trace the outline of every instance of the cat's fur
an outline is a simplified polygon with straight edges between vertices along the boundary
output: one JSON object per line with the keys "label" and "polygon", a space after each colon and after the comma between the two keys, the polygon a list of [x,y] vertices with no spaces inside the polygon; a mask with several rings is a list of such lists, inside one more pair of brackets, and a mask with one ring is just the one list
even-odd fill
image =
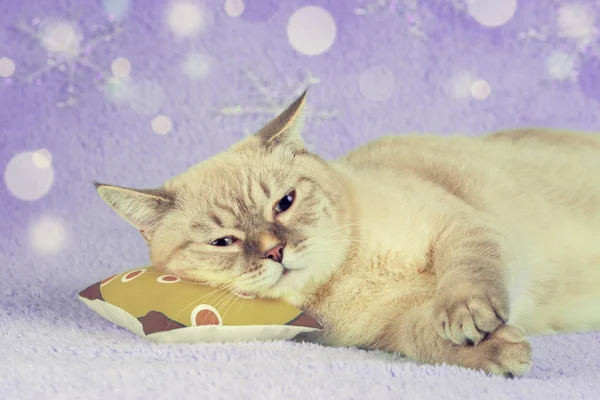
{"label": "cat's fur", "polygon": [[[98,184],[97,189],[106,202],[143,233],[149,244],[154,267],[199,282],[219,283],[264,297],[285,298],[324,322],[324,332],[311,339],[325,344],[394,350],[422,362],[455,364],[505,375],[525,373],[530,367],[530,347],[524,335],[600,329],[600,135],[541,129],[514,130],[478,137],[412,135],[383,138],[356,149],[337,161],[326,161],[305,150],[300,134],[304,95],[261,131],[168,181],[158,190],[142,191]],[[275,216],[275,207],[284,196],[294,190],[296,197],[290,209]],[[278,243],[284,245],[282,264],[264,255]],[[210,245],[216,239],[229,236],[240,239],[228,247]]]}

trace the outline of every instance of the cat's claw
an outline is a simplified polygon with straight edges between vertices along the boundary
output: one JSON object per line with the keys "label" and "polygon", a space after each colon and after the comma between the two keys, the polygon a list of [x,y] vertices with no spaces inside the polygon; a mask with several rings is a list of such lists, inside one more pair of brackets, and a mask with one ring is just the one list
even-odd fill
{"label": "cat's claw", "polygon": [[436,329],[442,338],[459,345],[471,344],[478,345],[489,333],[493,332],[508,319],[506,301],[502,296],[494,295],[482,290],[465,289],[465,291],[449,290],[437,291],[434,308],[434,321]]}

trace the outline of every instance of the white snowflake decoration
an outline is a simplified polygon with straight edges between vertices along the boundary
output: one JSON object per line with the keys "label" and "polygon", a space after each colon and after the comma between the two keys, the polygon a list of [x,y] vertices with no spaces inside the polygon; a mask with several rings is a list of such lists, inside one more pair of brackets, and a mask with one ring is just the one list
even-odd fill
{"label": "white snowflake decoration", "polygon": [[[291,96],[289,94],[282,96],[277,94],[263,83],[255,74],[248,70],[244,70],[245,76],[250,80],[252,87],[261,94],[261,98],[257,105],[235,105],[222,107],[219,111],[218,120],[227,117],[258,116],[266,119],[270,119],[276,116],[280,113],[297,97],[310,86],[319,83],[319,79],[308,73],[304,80],[297,85]],[[320,121],[335,118],[337,111],[333,110],[315,110],[308,104],[305,113],[307,120],[313,120]],[[247,136],[251,134],[250,129],[244,128],[244,134]]]}
{"label": "white snowflake decoration", "polygon": [[529,40],[542,41],[546,41],[548,36],[547,35],[546,30],[545,28],[539,29],[533,28],[529,28],[527,31],[521,32],[517,35],[517,39],[520,40]]}
{"label": "white snowflake decoration", "polygon": [[28,83],[39,82],[40,78],[54,71],[58,71],[65,75],[64,91],[67,95],[56,103],[58,107],[75,106],[79,102],[75,87],[78,70],[85,69],[96,74],[101,83],[105,81],[105,71],[100,67],[91,61],[89,56],[98,45],[103,42],[109,42],[122,32],[122,28],[115,24],[110,23],[109,32],[98,36],[86,42],[80,29],[76,24],[61,18],[49,18],[43,21],[36,19],[30,24],[21,23],[16,27],[21,31],[29,36],[47,51],[48,57],[46,65],[27,75],[25,79]]}

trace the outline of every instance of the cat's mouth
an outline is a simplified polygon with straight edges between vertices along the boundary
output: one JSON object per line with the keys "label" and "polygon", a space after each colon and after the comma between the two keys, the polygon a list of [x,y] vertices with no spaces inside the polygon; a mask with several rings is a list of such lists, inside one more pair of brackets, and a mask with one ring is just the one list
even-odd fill
{"label": "cat's mouth", "polygon": [[288,266],[282,264],[281,267],[281,273],[279,278],[276,283],[277,284],[281,282],[281,281],[285,279],[289,276],[295,274],[293,273],[297,271],[297,269],[291,268]]}
{"label": "cat's mouth", "polygon": [[289,284],[295,280],[295,276],[303,269],[301,268],[295,268],[289,265],[280,264],[280,273],[279,275],[272,284],[272,287],[283,285],[285,286]]}
{"label": "cat's mouth", "polygon": [[288,275],[295,272],[302,270],[303,268],[302,266],[298,267],[296,267],[289,265],[281,264],[282,272],[282,276]]}

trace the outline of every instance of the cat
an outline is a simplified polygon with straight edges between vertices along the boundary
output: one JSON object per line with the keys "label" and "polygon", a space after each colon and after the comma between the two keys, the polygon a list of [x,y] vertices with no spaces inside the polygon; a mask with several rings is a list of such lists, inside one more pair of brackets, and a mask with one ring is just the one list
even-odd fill
{"label": "cat", "polygon": [[531,369],[531,350],[527,335],[600,329],[600,135],[545,129],[508,130],[475,137],[461,136],[409,135],[384,137],[360,147],[337,160],[326,161],[306,149],[301,136],[306,92],[279,115],[253,135],[167,181],[158,189],[140,190],[96,183],[98,193],[115,211],[140,231],[149,245],[152,264],[158,269],[193,281],[222,285],[264,298],[285,299],[319,319],[325,327],[320,333],[300,339],[335,346],[347,346],[396,352],[419,362],[457,365],[505,376],[519,376]]}

